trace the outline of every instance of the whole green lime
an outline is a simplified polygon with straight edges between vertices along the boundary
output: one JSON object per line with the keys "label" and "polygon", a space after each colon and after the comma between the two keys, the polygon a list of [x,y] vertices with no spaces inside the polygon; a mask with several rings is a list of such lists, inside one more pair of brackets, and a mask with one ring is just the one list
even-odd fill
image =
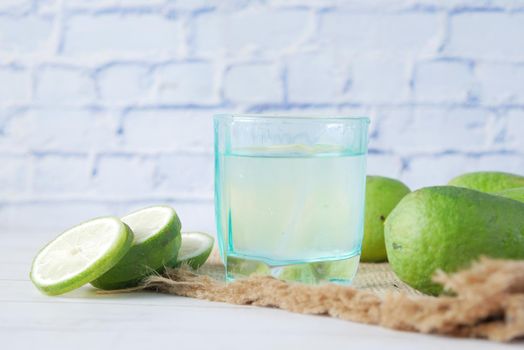
{"label": "whole green lime", "polygon": [[474,172],[464,174],[454,178],[449,181],[448,185],[462,187],[490,193],[518,187],[524,187],[524,176],[504,172],[484,171]]}
{"label": "whole green lime", "polygon": [[495,193],[493,193],[501,196],[519,201],[524,202],[524,187],[520,187],[518,188],[514,188],[501,191]]}
{"label": "whole green lime", "polygon": [[404,197],[387,218],[385,224],[385,240],[389,263],[393,270],[401,280],[424,293],[437,294],[442,291],[442,287],[432,282],[432,277],[437,268],[447,272],[452,272],[467,266],[474,260],[481,256],[510,259],[524,259],[524,203],[498,196],[458,187],[446,186],[424,188],[411,193]]}
{"label": "whole green lime", "polygon": [[387,260],[386,250],[384,240],[384,223],[387,217],[401,199],[410,192],[410,189],[400,181],[390,178],[378,176],[368,176],[366,180],[366,197],[365,210],[364,233],[362,246],[361,261],[366,262],[382,262]]}

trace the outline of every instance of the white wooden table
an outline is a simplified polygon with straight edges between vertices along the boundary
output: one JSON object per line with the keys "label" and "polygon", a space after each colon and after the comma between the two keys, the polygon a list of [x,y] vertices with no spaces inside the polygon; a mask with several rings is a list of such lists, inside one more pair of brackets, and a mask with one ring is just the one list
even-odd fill
{"label": "white wooden table", "polygon": [[61,297],[48,297],[40,294],[29,281],[28,275],[33,255],[55,234],[20,232],[0,232],[0,349],[22,349],[26,348],[47,349],[152,349],[156,347],[164,349],[280,349],[371,349],[404,350],[408,349],[441,350],[524,349],[524,342],[509,345],[477,340],[450,339],[442,337],[399,332],[325,317],[300,315],[278,310],[224,304],[151,293],[103,296],[95,294],[89,286]]}

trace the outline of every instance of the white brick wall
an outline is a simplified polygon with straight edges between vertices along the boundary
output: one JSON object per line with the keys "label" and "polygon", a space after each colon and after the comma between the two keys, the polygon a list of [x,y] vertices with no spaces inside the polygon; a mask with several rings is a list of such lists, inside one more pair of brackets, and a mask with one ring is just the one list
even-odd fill
{"label": "white brick wall", "polygon": [[0,174],[0,182],[3,186],[0,186],[0,195],[6,197],[16,195],[22,195],[28,191],[29,174],[31,173],[31,162],[28,158],[19,156],[9,155],[0,155],[0,161],[3,165]]}
{"label": "white brick wall", "polygon": [[1,233],[32,228],[52,231],[96,215],[119,214],[151,203],[171,203],[179,210],[185,228],[213,231],[213,114],[226,111],[301,114],[336,114],[367,115],[372,119],[370,135],[369,173],[398,177],[414,188],[446,182],[449,178],[466,171],[489,169],[524,173],[524,0],[354,0],[181,1],[159,0],[66,0],[18,1],[7,0],[0,3],[0,223]]}
{"label": "white brick wall", "polygon": [[501,63],[479,63],[476,68],[479,90],[483,95],[479,97],[487,104],[499,105],[510,104],[524,104],[524,64],[514,64],[510,65]]}
{"label": "white brick wall", "polygon": [[148,157],[140,156],[135,156],[132,154],[102,154],[97,160],[94,165],[93,172],[93,189],[95,194],[101,197],[111,198],[120,197],[125,200],[142,196],[147,196],[151,194],[154,188],[155,160]]}
{"label": "white brick wall", "polygon": [[3,17],[0,23],[0,52],[6,55],[13,53],[18,54],[34,54],[39,51],[42,51],[50,45],[52,39],[53,21],[57,19],[50,17],[43,17],[32,15],[25,16],[21,15],[13,14],[14,15]]}
{"label": "white brick wall", "polygon": [[337,49],[354,53],[369,52],[393,52],[399,55],[418,54],[428,51],[433,51],[438,44],[439,24],[439,13],[429,12],[397,13],[385,14],[378,11],[369,13],[356,13],[331,10],[321,14],[319,19],[320,23],[319,29],[315,36],[324,47],[333,47]]}
{"label": "white brick wall", "polygon": [[[273,56],[280,52],[284,52],[295,46],[307,34],[309,23],[314,15],[309,11],[300,9],[292,10],[283,9],[278,11],[269,7],[261,7],[257,1],[252,1],[253,5],[237,11],[227,11],[207,12],[195,18],[193,42],[195,54],[208,57],[212,59],[219,55],[224,54],[234,55],[260,52],[264,56]],[[250,1],[236,1],[248,3]]]}
{"label": "white brick wall", "polygon": [[479,11],[481,12],[464,13],[452,16],[450,20],[450,30],[451,34],[447,43],[446,42],[444,52],[450,55],[468,57],[474,59],[478,58],[507,60],[510,59],[518,60],[524,58],[524,40],[522,40],[522,33],[524,30],[524,14],[520,13],[507,13],[503,11],[487,12]]}
{"label": "white brick wall", "polygon": [[93,101],[95,98],[95,88],[94,81],[86,71],[80,68],[74,67],[50,66],[45,66],[40,68],[36,74],[35,95],[35,101],[41,104],[60,105],[67,105],[80,104]]}
{"label": "white brick wall", "polygon": [[333,104],[340,103],[346,99],[348,95],[346,89],[349,77],[349,62],[340,58],[333,52],[326,52],[320,50],[316,52],[297,53],[288,58],[287,67],[287,79],[288,99],[290,103],[310,103],[314,104],[333,103]]}
{"label": "white brick wall", "polygon": [[478,99],[474,81],[472,64],[464,61],[447,60],[439,61],[422,62],[415,67],[414,78],[414,96],[417,102],[425,102],[444,103],[448,102],[465,103],[469,100],[474,100]]}
{"label": "white brick wall", "polygon": [[64,25],[64,35],[62,51],[64,55],[77,57],[84,56],[93,59],[106,55],[114,57],[125,57],[125,55],[140,57],[156,55],[163,55],[168,56],[177,53],[181,42],[181,33],[179,20],[169,18],[158,13],[149,14],[147,10],[142,13],[106,13],[102,11],[98,14],[78,15],[67,16]]}
{"label": "white brick wall", "polygon": [[99,98],[107,104],[125,104],[131,101],[139,102],[144,101],[147,97],[152,85],[151,68],[146,65],[133,63],[128,63],[118,64],[119,63],[100,68],[95,77],[99,93]]}
{"label": "white brick wall", "polygon": [[86,156],[80,155],[48,154],[35,156],[33,162],[34,168],[32,190],[37,193],[44,195],[49,194],[59,196],[74,194],[81,194],[86,193],[89,189],[91,173],[89,160]]}
{"label": "white brick wall", "polygon": [[224,96],[226,100],[235,103],[255,104],[260,103],[273,103],[277,104],[282,102],[283,98],[283,85],[278,68],[264,63],[252,63],[254,64],[236,65],[226,71],[224,81]]}
{"label": "white brick wall", "polygon": [[214,88],[214,68],[211,64],[204,62],[191,62],[187,63],[174,63],[161,66],[155,69],[153,75],[156,81],[156,84],[153,96],[160,103],[185,105],[189,104],[204,105],[218,103],[218,96]]}
{"label": "white brick wall", "polygon": [[0,103],[20,103],[29,102],[31,93],[30,85],[31,81],[30,73],[26,68],[11,65],[9,66],[0,67]]}

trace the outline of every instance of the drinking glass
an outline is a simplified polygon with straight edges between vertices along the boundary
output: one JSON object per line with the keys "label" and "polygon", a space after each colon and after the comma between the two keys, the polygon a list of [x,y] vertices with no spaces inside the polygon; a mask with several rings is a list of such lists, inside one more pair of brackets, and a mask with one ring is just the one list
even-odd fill
{"label": "drinking glass", "polygon": [[268,274],[281,279],[315,284],[322,282],[350,283],[357,270],[363,235],[364,205],[366,173],[367,140],[369,119],[365,117],[332,116],[328,117],[311,117],[223,114],[214,116],[215,148],[215,206],[219,247],[229,281],[254,274]]}

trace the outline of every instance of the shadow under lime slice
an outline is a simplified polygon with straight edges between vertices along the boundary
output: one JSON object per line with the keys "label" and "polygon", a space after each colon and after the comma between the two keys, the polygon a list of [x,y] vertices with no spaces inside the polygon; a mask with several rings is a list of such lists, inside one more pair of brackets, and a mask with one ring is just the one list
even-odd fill
{"label": "shadow under lime slice", "polygon": [[184,232],[182,235],[182,241],[175,266],[179,266],[183,264],[190,265],[193,269],[197,269],[205,263],[209,256],[212,250],[214,242],[214,238],[205,233],[199,232]]}
{"label": "shadow under lime slice", "polygon": [[127,225],[115,217],[104,217],[91,220],[78,225],[64,232],[40,251],[33,261],[30,277],[35,286],[44,293],[50,295],[59,295],[77,289],[102,275],[120,261],[130,248],[133,240],[133,234]]}
{"label": "shadow under lime slice", "polygon": [[125,256],[111,269],[91,283],[95,287],[108,290],[125,288],[137,285],[147,276],[161,270],[177,257],[180,246],[180,235],[181,223],[174,209],[167,206],[156,206],[143,209],[123,217],[122,221],[129,225],[135,236],[133,244]]}

